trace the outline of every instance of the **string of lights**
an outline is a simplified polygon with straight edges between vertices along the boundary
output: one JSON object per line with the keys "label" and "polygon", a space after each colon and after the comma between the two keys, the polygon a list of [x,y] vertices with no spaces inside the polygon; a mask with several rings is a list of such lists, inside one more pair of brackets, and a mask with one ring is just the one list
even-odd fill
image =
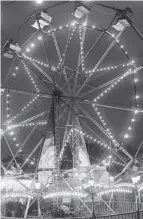
{"label": "string of lights", "polygon": [[102,142],[96,138],[95,138],[90,135],[89,135],[82,131],[77,129],[78,128],[71,128],[71,129],[68,134],[67,137],[65,144],[62,149],[60,153],[59,160],[60,162],[62,159],[62,157],[64,152],[67,145],[70,141],[70,137],[71,137],[73,131],[79,132],[79,133],[88,139],[93,141],[94,142],[95,142],[101,146],[105,148],[110,149],[110,147],[106,144]]}
{"label": "string of lights", "polygon": [[131,195],[132,191],[133,190],[121,188],[112,188],[114,189],[110,188],[112,189],[105,190],[97,193],[97,196],[100,196],[105,195],[109,193],[116,193],[114,192],[119,193],[117,192],[122,193],[130,193]]}
{"label": "string of lights", "polygon": [[85,33],[83,32],[84,30],[83,28],[83,31],[81,27],[79,27],[79,32],[80,46],[80,54],[82,65],[82,73],[85,69],[84,63],[83,56],[84,58],[83,44],[84,43],[83,40],[84,39],[82,33]]}
{"label": "string of lights", "polygon": [[[135,60],[128,57],[128,52],[123,44],[120,43],[119,38],[123,31],[118,31],[118,34],[110,33],[105,30],[97,29],[95,25],[91,26],[92,29],[103,32],[89,50],[85,56],[86,46],[84,51],[84,37],[85,37],[86,27],[88,28],[87,20],[86,22],[82,23],[83,19],[76,17],[76,12],[80,13],[81,17],[86,17],[86,19],[91,8],[90,7],[78,6],[82,8],[83,12],[79,10],[77,5],[74,13],[72,13],[72,20],[71,23],[67,25],[59,26],[60,27],[54,28],[51,26],[52,17],[50,17],[46,11],[40,10],[35,15],[38,26],[38,36],[33,40],[33,37],[35,34],[30,37],[29,40],[25,42],[24,47],[22,49],[26,53],[13,53],[16,54],[23,60],[21,62],[23,64],[25,73],[36,92],[31,92],[34,98],[24,106],[20,110],[15,116],[11,118],[11,107],[12,97],[10,96],[10,90],[6,91],[6,112],[8,121],[4,125],[6,125],[6,129],[4,131],[10,135],[18,148],[12,160],[9,162],[6,168],[10,170],[11,167],[14,167],[14,160],[22,149],[34,133],[36,135],[34,132],[38,126],[46,126],[48,122],[43,116],[40,121],[36,121],[38,117],[31,117],[17,124],[12,124],[12,121],[16,120],[20,116],[41,96],[45,97],[44,94],[40,93],[40,90],[36,82],[36,79],[32,75],[33,71],[25,64],[25,61],[35,67],[38,72],[43,73],[39,80],[42,81],[42,76],[46,85],[50,82],[52,86],[52,93],[50,97],[54,99],[55,97],[61,100],[63,99],[69,98],[71,102],[69,103],[74,105],[74,103],[78,102],[80,98],[82,103],[87,101],[91,108],[91,103],[100,121],[103,124],[98,123],[94,118],[95,118],[84,112],[84,107],[83,109],[79,107],[79,112],[84,112],[85,115],[76,114],[76,116],[83,117],[92,121],[106,137],[109,137],[110,145],[107,143],[96,133],[96,130],[89,128],[92,135],[90,135],[82,131],[80,123],[77,126],[73,126],[78,128],[71,128],[73,125],[63,125],[66,119],[66,115],[58,102],[59,109],[57,108],[57,112],[55,111],[55,104],[52,110],[52,125],[54,127],[54,132],[52,127],[52,131],[54,136],[54,145],[51,146],[56,146],[59,151],[60,147],[57,141],[60,140],[58,134],[61,134],[59,130],[64,130],[59,128],[64,128],[65,132],[61,151],[51,156],[58,156],[58,162],[61,162],[65,169],[65,163],[62,162],[68,162],[66,164],[73,168],[67,171],[68,173],[64,173],[64,170],[61,176],[60,176],[58,171],[61,171],[62,167],[59,166],[57,167],[58,171],[54,171],[49,168],[46,160],[48,156],[45,156],[47,154],[50,152],[45,147],[47,147],[46,142],[49,140],[46,133],[42,135],[42,139],[35,145],[33,138],[34,149],[30,152],[29,155],[24,157],[23,154],[21,154],[22,159],[19,161],[22,162],[20,168],[22,168],[25,164],[30,169],[34,169],[36,165],[36,171],[39,164],[39,159],[41,159],[44,152],[45,160],[42,164],[44,167],[39,170],[40,174],[38,173],[38,183],[40,185],[38,190],[41,188],[41,185],[45,185],[40,192],[33,194],[33,188],[31,194],[23,193],[8,193],[2,196],[2,199],[21,197],[29,199],[27,203],[26,212],[32,204],[29,202],[32,198],[38,199],[39,203],[40,201],[39,198],[58,200],[61,197],[79,198],[83,204],[82,199],[86,198],[89,194],[79,191],[74,191],[75,189],[81,189],[81,187],[73,188],[70,186],[70,179],[74,181],[74,178],[80,181],[80,183],[84,183],[82,186],[82,190],[92,186],[89,182],[85,184],[89,180],[89,176],[95,176],[91,174],[92,172],[94,175],[95,171],[100,172],[100,170],[107,171],[110,173],[108,174],[109,187],[101,188],[103,185],[94,185],[94,187],[99,186],[100,190],[95,191],[97,196],[102,196],[110,193],[127,193],[128,194],[132,193],[132,190],[129,188],[113,188],[114,177],[110,175],[111,170],[110,167],[124,170],[126,166],[125,161],[120,157],[120,150],[132,159],[132,156],[119,144],[113,135],[110,126],[107,124],[100,111],[100,105],[98,105],[100,100],[128,76],[134,74],[134,84],[136,84],[139,80],[136,74],[140,69],[135,66]],[[94,101],[85,100],[77,96],[82,90],[85,96],[83,85],[91,86],[87,84],[93,80],[93,77],[90,78],[93,75],[93,73],[100,72],[94,75],[101,75],[103,73],[108,71],[115,70],[117,68],[125,69],[126,72],[117,78],[107,82],[106,85],[102,84],[100,87],[93,88],[98,90],[102,88],[103,85],[107,88],[104,91],[101,91],[99,95],[95,97]],[[59,59],[58,64],[54,66],[49,64],[48,47],[45,46],[45,37],[52,36],[54,40],[53,34],[67,28],[69,29],[66,45],[64,49],[64,53],[60,54],[59,48],[57,49],[55,41],[54,42]],[[108,38],[112,38],[113,41],[92,70],[85,69],[85,60],[96,44],[99,42],[103,35],[108,35]],[[79,62],[77,68],[74,70],[69,68],[69,71],[67,73],[65,64],[68,59],[66,58],[69,48],[74,37],[73,37],[77,29],[79,32]],[[112,47],[116,45],[120,47],[121,50],[129,61],[117,65],[109,65],[98,68]],[[48,64],[37,59],[26,55],[27,53],[34,52],[34,47],[36,51],[38,42],[43,41],[44,49]],[[23,142],[20,146],[15,136],[16,133],[12,130],[20,127],[21,128],[34,126]],[[133,115],[124,136],[124,139],[128,139],[131,134],[131,131],[139,113],[139,105],[133,107]],[[89,165],[87,168],[80,168],[80,155],[84,158],[84,155],[89,156],[85,158],[89,160],[90,157]],[[72,159],[68,158],[68,156],[64,156],[65,151],[68,146],[76,147],[73,150],[78,150],[73,152],[72,150],[70,152],[72,156]],[[72,91],[71,96],[68,96],[65,87],[60,88],[60,82],[62,82],[62,73],[65,80],[64,86],[67,86],[68,89]],[[44,171],[48,171],[49,176],[51,174],[50,181],[52,182],[46,184],[42,182],[45,181]],[[33,155],[39,146],[41,146],[41,141],[42,143],[41,152],[38,158],[33,158]],[[106,157],[100,159],[98,155],[98,148],[100,148],[101,151],[107,151]],[[62,182],[59,188],[59,180],[63,180],[72,191],[66,191],[65,187],[62,189]],[[87,155],[84,147],[83,138],[89,142],[89,147],[91,145],[91,149],[89,148]],[[51,185],[53,192],[47,192],[46,194],[45,191],[42,193],[43,189]],[[12,79],[16,78],[19,68],[15,67],[15,71],[13,72]],[[44,14],[45,25],[41,26],[40,17],[42,19],[41,14]],[[136,101],[139,100],[140,94],[135,92],[134,98]],[[76,76],[74,81],[74,88],[73,85],[70,87],[69,81],[72,84],[71,77]],[[60,120],[60,116],[64,120],[58,125],[58,120]],[[35,178],[37,174],[34,174],[34,181],[30,180],[36,184]],[[93,210],[94,210],[94,197],[90,197],[93,198]],[[60,110],[64,114],[59,116]],[[96,179],[93,180],[95,184],[96,180],[98,178],[96,174]],[[26,132],[26,129],[18,129]],[[40,210],[40,204],[38,208],[38,214]],[[51,157],[54,161],[57,160],[57,157],[55,159]],[[122,25],[124,30],[126,25]],[[61,76],[58,78],[54,78],[55,76]],[[116,147],[112,148],[112,141],[114,146]],[[99,145],[98,148],[92,146]],[[118,161],[118,159],[124,162],[122,163]],[[34,191],[36,191],[36,186],[34,186]],[[107,30],[112,23],[108,25]],[[47,28],[48,31],[42,31]],[[59,79],[58,85],[56,79]],[[26,174],[22,172],[25,178]],[[112,196],[111,196],[110,202],[112,202]],[[54,72],[59,73],[59,75],[55,74]],[[73,136],[76,136],[76,141]],[[51,71],[46,72],[47,69]],[[97,154],[92,153],[96,151]],[[115,154],[114,158],[112,152]],[[76,161],[74,166],[74,162],[76,158]],[[68,109],[71,110],[69,105]],[[39,32],[43,34],[39,35]],[[66,74],[72,72],[72,74]],[[81,76],[78,78],[78,74]],[[85,87],[89,91],[89,88]],[[69,121],[74,118],[70,118]],[[92,136],[98,136],[96,138]],[[76,156],[78,152],[79,156]],[[90,160],[92,165],[90,165]],[[51,74],[51,77],[48,75]],[[73,90],[70,89],[73,87]],[[62,176],[65,176],[65,179]],[[44,146],[45,151],[43,149]]]}
{"label": "string of lights", "polygon": [[[10,118],[10,90],[8,90],[6,96],[7,97],[6,100],[6,105],[7,103],[6,108],[7,111],[6,114],[7,112],[6,117],[9,118]],[[12,77],[10,85],[10,89],[14,81],[16,76],[17,76],[20,66],[21,62],[20,62],[19,66],[15,66],[14,68],[14,72],[12,73]],[[20,146],[19,145],[18,141],[17,143],[17,138],[14,132],[10,132],[12,133],[9,135],[14,137],[12,139],[15,144],[16,147]],[[9,69],[12,70],[12,69],[13,68]]]}
{"label": "string of lights", "polygon": [[[7,124],[9,124],[19,116],[20,116],[22,112],[26,111],[28,107],[34,103],[38,98],[40,95],[39,94],[37,95],[30,101],[21,109],[19,113],[18,113],[12,118],[8,121],[7,120]],[[40,91],[36,83],[36,82],[32,76],[29,70],[23,60],[22,62],[26,71],[28,75],[30,80],[31,80],[32,84],[34,87],[37,93],[41,92]]]}
{"label": "string of lights", "polygon": [[[140,68],[135,69],[137,70],[132,70],[130,68],[127,72],[127,73],[124,74],[116,81],[106,89],[99,95],[94,99],[95,102],[100,99],[105,95],[103,94],[107,94],[110,90],[114,88],[115,86],[116,85],[127,76],[133,72],[134,74],[134,72],[137,73],[137,72]],[[108,128],[106,123],[104,119],[103,120],[103,116],[101,116],[101,111],[100,113],[99,108],[95,107],[94,106],[95,106],[93,103],[93,106],[100,120],[105,128],[110,137],[112,141],[115,145],[116,146],[117,146],[116,141],[113,136],[110,129]],[[131,120],[129,127],[127,128],[127,132],[130,130],[132,129],[131,124],[133,124],[135,121],[135,115],[137,115],[138,111],[138,109],[135,109],[133,118]],[[124,138],[128,138],[129,137],[128,133],[126,133],[124,136]],[[133,80],[138,81],[138,79],[136,78]],[[137,97],[134,97],[138,99],[138,95]]]}
{"label": "string of lights", "polygon": [[[54,33],[57,33],[55,32],[60,31],[69,27],[68,23],[67,25],[63,26],[60,26],[56,28],[52,28],[46,32],[45,31],[41,31],[47,35],[51,36],[53,32]],[[33,42],[28,45],[27,46],[25,50],[26,53],[28,53],[32,51],[37,43],[35,42]],[[42,39],[42,36],[38,36],[37,39],[39,41],[43,40]]]}
{"label": "string of lights", "polygon": [[69,196],[73,197],[77,197],[84,198],[88,195],[85,193],[73,192],[65,191],[63,192],[61,192],[49,193],[43,196],[44,200],[45,199],[56,197],[71,197]]}
{"label": "string of lights", "polygon": [[133,64],[134,62],[134,60],[130,60],[132,61],[122,63],[114,66],[109,66],[102,68],[100,68],[95,71],[89,70],[84,73],[90,74],[88,73],[101,72],[107,71],[105,72],[109,71],[119,68],[123,67],[124,68],[129,66]]}
{"label": "string of lights", "polygon": [[18,197],[27,198],[31,198],[32,200],[33,196],[34,195],[30,195],[26,193],[7,193],[6,195],[2,195],[1,198],[2,199],[14,198]]}
{"label": "string of lights", "polygon": [[65,59],[67,52],[69,46],[73,37],[74,33],[76,29],[76,26],[72,28],[72,25],[70,25],[70,29],[71,27],[69,34],[69,35],[65,49],[65,50],[62,56],[63,56],[57,66],[57,69],[62,68],[64,65]]}

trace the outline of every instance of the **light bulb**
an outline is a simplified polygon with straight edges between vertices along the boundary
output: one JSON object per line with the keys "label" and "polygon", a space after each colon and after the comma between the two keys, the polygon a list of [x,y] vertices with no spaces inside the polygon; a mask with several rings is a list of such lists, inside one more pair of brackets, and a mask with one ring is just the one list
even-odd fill
{"label": "light bulb", "polygon": [[44,1],[42,0],[36,0],[37,3],[40,4]]}
{"label": "light bulb", "polygon": [[30,49],[28,48],[27,47],[26,52],[30,52]]}
{"label": "light bulb", "polygon": [[33,43],[31,43],[31,47],[34,47],[36,45]]}
{"label": "light bulb", "polygon": [[139,80],[136,78],[135,77],[134,82],[137,82]]}
{"label": "light bulb", "polygon": [[125,134],[124,138],[128,138],[130,136],[127,134]]}
{"label": "light bulb", "polygon": [[38,40],[41,40],[42,38],[42,36],[40,36],[39,35]]}

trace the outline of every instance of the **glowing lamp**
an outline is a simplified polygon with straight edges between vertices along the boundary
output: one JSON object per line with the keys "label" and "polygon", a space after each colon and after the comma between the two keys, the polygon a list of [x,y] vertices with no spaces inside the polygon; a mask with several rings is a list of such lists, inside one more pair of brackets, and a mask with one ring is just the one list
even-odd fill
{"label": "glowing lamp", "polygon": [[138,183],[139,180],[140,182],[140,176],[134,176],[133,178],[132,176],[132,181],[134,184]]}
{"label": "glowing lamp", "polygon": [[42,0],[36,0],[37,3],[40,4],[44,1]]}

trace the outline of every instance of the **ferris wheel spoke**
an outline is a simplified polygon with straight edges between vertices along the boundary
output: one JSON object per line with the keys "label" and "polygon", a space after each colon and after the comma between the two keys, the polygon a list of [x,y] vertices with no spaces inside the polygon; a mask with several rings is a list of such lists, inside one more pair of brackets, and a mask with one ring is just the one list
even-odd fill
{"label": "ferris wheel spoke", "polygon": [[[4,134],[4,138],[8,147],[13,158],[13,161],[15,161],[15,163],[18,169],[20,167],[17,162],[11,148],[5,135]],[[5,168],[8,169],[8,168],[9,167]],[[20,169],[21,171],[21,168]]]}
{"label": "ferris wheel spoke", "polygon": [[29,42],[36,34],[37,32],[38,34],[38,30],[36,30],[35,33],[34,33],[21,45],[22,49],[25,45],[25,43],[26,45],[28,41]]}
{"label": "ferris wheel spoke", "polygon": [[[34,120],[40,117],[45,115],[47,112],[43,112],[39,114],[38,114],[35,116],[29,118],[25,120],[24,120],[17,124],[9,125],[5,131],[5,133],[9,131],[10,130],[15,129],[13,128],[23,127],[28,125],[31,126],[29,125],[34,125],[37,123],[31,123],[33,124],[29,123],[29,122]],[[40,120],[39,123],[40,125]],[[6,125],[8,124],[3,124]]]}
{"label": "ferris wheel spoke", "polygon": [[[91,90],[87,92],[80,96],[81,97],[83,97],[94,92],[95,91],[96,91],[109,85],[110,85],[109,88],[116,84],[120,81],[121,81],[122,78],[132,75],[134,72],[134,70],[129,69],[129,70],[122,74],[122,75],[115,78],[105,83],[98,87],[94,88]],[[137,69],[137,71],[141,70],[142,68],[142,66],[139,66]],[[104,89],[104,91],[100,93],[100,95],[104,93],[105,91]],[[87,85],[86,83],[85,86]]]}
{"label": "ferris wheel spoke", "polygon": [[27,158],[21,166],[21,169],[24,167],[27,161],[27,159],[28,161],[40,146],[42,142],[43,138],[40,139],[40,140],[34,148]]}
{"label": "ferris wheel spoke", "polygon": [[2,88],[6,91],[9,91],[19,94],[31,95],[32,96],[39,95],[39,97],[47,98],[51,98],[53,96],[51,94],[39,92],[32,91],[28,91],[20,89],[16,89],[10,88],[11,89],[7,88]]}
{"label": "ferris wheel spoke", "polygon": [[123,30],[119,32],[117,36],[116,35],[116,40],[115,40],[113,41],[104,53],[100,59],[94,67],[92,71],[93,73],[88,77],[90,78],[86,78],[79,90],[77,91],[76,96],[77,96],[84,86],[95,73],[95,72],[99,66],[105,58],[109,52],[116,43],[116,41],[117,39],[118,40],[121,35],[123,32],[125,28]]}
{"label": "ferris wheel spoke", "polygon": [[41,104],[37,104],[37,105],[31,107],[31,108],[28,106],[34,102],[34,100],[27,103],[29,104],[25,105],[28,107],[24,108],[22,109],[24,110],[22,110],[17,114],[13,117],[8,120],[4,121],[4,123],[2,124],[6,125],[10,125],[10,123],[18,118],[28,112],[35,109],[35,108],[39,108],[37,107],[41,106]]}
{"label": "ferris wheel spoke", "polygon": [[[80,42],[80,50],[81,50],[79,55],[78,62],[78,67],[81,62],[82,62],[83,65],[82,59],[83,59],[82,49],[84,45],[86,33],[86,26],[85,26],[83,31],[83,35],[82,38]],[[78,78],[78,71],[75,72],[75,77],[73,89],[73,93],[75,96],[75,92]],[[88,16],[87,14],[85,21],[86,24],[88,21]],[[80,29],[79,31],[79,40],[80,38]]]}
{"label": "ferris wheel spoke", "polygon": [[[55,34],[52,32],[52,35],[56,49],[58,55],[59,61],[59,63],[62,59],[62,58],[59,47],[57,41]],[[67,84],[68,89],[70,94],[72,94],[72,92],[69,84],[68,79],[65,68],[65,67],[64,65],[63,74]],[[59,85],[60,87],[60,83],[59,81]],[[61,78],[61,73],[60,76]]]}
{"label": "ferris wheel spoke", "polygon": [[[88,99],[81,99],[80,101],[80,99],[78,100],[82,103],[89,104],[91,104],[91,106],[95,105],[96,106],[100,106],[100,107],[113,109],[126,111],[135,112],[136,108],[137,107],[127,106],[120,105],[114,104],[108,104],[104,103],[100,102],[102,103],[97,103],[93,101],[89,101]],[[139,109],[138,111],[139,113],[143,113],[143,109]]]}
{"label": "ferris wheel spoke", "polygon": [[8,169],[14,160],[17,156],[20,151],[25,145],[32,135],[36,129],[37,127],[37,123],[28,135],[24,141],[21,145],[16,152],[14,156],[14,158],[12,158],[12,159],[7,166],[7,170]]}
{"label": "ferris wheel spoke", "polygon": [[[116,13],[112,20],[110,22],[105,29],[104,33],[103,31],[102,33],[99,37],[93,44],[89,50],[84,57],[83,61],[84,61],[93,49],[103,37],[106,33],[106,32],[112,24],[116,18],[117,17],[117,13]],[[78,66],[75,71],[77,71],[80,66],[82,63],[82,61]]]}
{"label": "ferris wheel spoke", "polygon": [[104,128],[100,125],[99,124],[99,123],[92,118],[87,112],[88,111],[85,111],[80,105],[79,107],[84,114],[85,114],[86,118],[90,119],[104,134],[110,139],[109,135],[108,134]]}
{"label": "ferris wheel spoke", "polygon": [[113,143],[117,145],[120,150],[122,150],[125,155],[131,159],[132,159],[132,156],[118,143],[117,140],[114,139],[110,137],[110,136],[106,130],[97,123],[99,122],[97,122],[88,114],[86,110],[85,110],[81,107],[79,105],[79,107],[82,111],[87,117],[89,119],[104,133]]}
{"label": "ferris wheel spoke", "polygon": [[[94,92],[99,90],[113,83],[117,80],[118,80],[119,77],[116,77],[116,78],[109,81],[97,87],[95,87],[91,90],[87,91],[87,92],[80,96],[81,98],[90,94],[94,93]],[[88,86],[86,83],[85,86]]]}
{"label": "ferris wheel spoke", "polygon": [[[52,70],[50,60],[49,62],[48,52],[44,39],[42,33],[42,31],[38,17],[37,13],[36,16],[36,17],[39,28],[40,34],[42,38],[42,41],[43,45],[46,58],[47,62],[50,67],[50,73],[48,74],[51,74],[52,82],[53,87],[51,87],[55,89],[56,88],[56,84],[54,76],[54,74],[52,74]],[[48,38],[48,35],[47,36]]]}
{"label": "ferris wheel spoke", "polygon": [[13,61],[6,76],[4,80],[3,85],[4,87],[4,85],[6,82],[6,81],[10,75],[12,69],[17,58],[15,56],[13,60]]}
{"label": "ferris wheel spoke", "polygon": [[[35,63],[33,61],[29,60],[29,61],[36,69],[40,71],[40,73],[46,77],[51,84],[53,83],[53,82],[52,78],[48,75],[46,73],[44,70],[39,67],[41,66],[39,66]],[[53,89],[51,88],[50,88],[51,90]],[[48,84],[47,83],[47,85],[48,85]]]}
{"label": "ferris wheel spoke", "polygon": [[102,142],[107,145],[107,146],[111,148],[112,152],[124,163],[126,163],[126,161],[121,157],[122,156],[118,154],[118,150],[117,152],[113,147],[112,148],[109,144],[105,143],[104,139],[103,139],[90,127],[89,126],[84,120],[80,118],[80,114],[79,116],[80,120],[93,134],[94,135],[99,139],[102,141],[100,142]]}

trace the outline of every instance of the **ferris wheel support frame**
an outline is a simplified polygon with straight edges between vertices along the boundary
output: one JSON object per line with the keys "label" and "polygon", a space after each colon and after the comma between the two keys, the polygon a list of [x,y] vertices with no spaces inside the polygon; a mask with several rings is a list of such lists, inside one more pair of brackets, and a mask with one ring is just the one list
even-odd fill
{"label": "ferris wheel support frame", "polygon": [[[53,115],[54,121],[53,119],[54,127],[54,137],[56,148],[56,155],[55,153],[56,161],[56,165],[57,173],[55,173],[59,176],[60,175],[59,170],[60,169],[59,164],[59,158],[60,150],[59,135],[58,128],[59,130],[58,122],[60,118],[58,114],[58,109],[59,105],[58,100],[63,98],[67,99],[71,97],[57,96],[53,97],[53,95],[43,94],[36,93],[39,94],[42,98],[42,95],[49,95],[45,97],[49,97],[50,99],[54,99],[54,104],[53,111],[54,117]],[[79,54],[79,58],[80,62],[78,64],[77,68],[74,73],[76,75],[73,92],[77,96],[82,89],[90,80],[89,80],[92,76],[94,73],[88,78],[86,78],[86,79],[76,94],[75,89],[77,84],[78,72],[79,68],[82,63],[80,59],[80,55]],[[122,30],[117,36],[115,39],[108,48],[101,58],[97,63],[93,69],[93,70],[97,70],[98,67],[104,59],[110,50],[114,45],[116,40],[119,38],[122,33]],[[85,112],[86,118],[90,119],[96,126],[100,127],[100,129],[110,140],[110,137],[104,128],[103,128],[88,114],[86,114],[87,113],[81,106],[80,110],[84,110],[83,112]],[[68,79],[67,76],[65,69],[64,62],[63,63],[63,68],[61,72],[64,75],[69,92],[69,93],[73,94],[72,93],[69,83],[69,79],[70,80],[72,76]],[[60,59],[61,55],[60,52],[55,35],[54,36],[52,32],[52,35],[55,45],[59,59]],[[41,69],[38,65],[33,62],[31,62],[33,66],[34,66],[48,79],[49,76],[46,73],[46,72]],[[130,163],[131,162],[133,158],[132,157],[124,148],[120,146],[120,144],[116,141],[118,145],[120,150],[124,152],[125,155],[131,159]],[[105,32],[105,30],[98,39],[93,45],[85,56],[83,62],[85,59],[94,47],[103,36]],[[71,109],[76,112],[75,113],[76,117],[81,117],[78,113],[77,109]],[[45,41],[43,41],[45,53],[48,61],[47,53],[44,42]],[[116,18],[117,14],[116,14],[114,18],[111,22],[111,23],[107,26],[106,31],[108,28],[112,23],[115,18]],[[71,145],[75,144],[77,146],[75,147],[77,150],[79,143],[78,145],[78,141],[76,141]],[[55,81],[51,77],[51,81],[52,85],[55,85]],[[28,141],[29,137],[28,135],[28,138],[26,142],[24,141],[22,145],[23,148],[25,144]],[[69,188],[71,187],[69,183],[61,176],[59,177],[62,177],[65,182],[69,184]],[[42,35],[42,33],[41,27],[39,23],[39,29]],[[28,211],[30,203],[26,203],[28,204],[26,210]],[[35,131],[35,126],[34,128],[30,133],[31,135],[34,129]],[[74,101],[79,98],[74,97]],[[76,165],[73,166],[77,167],[77,159],[76,161]],[[67,130],[65,126],[65,134]],[[87,209],[89,210],[86,205],[85,203],[84,203]],[[109,208],[111,206],[109,205],[106,203]],[[61,119],[63,117],[62,113],[61,115]],[[77,134],[76,136],[78,140],[79,140]],[[27,213],[25,212],[26,217],[27,217]],[[36,11],[36,17],[37,15],[38,11],[37,13]],[[50,74],[51,72],[51,67],[50,69]],[[30,95],[35,95],[34,93]],[[71,110],[69,106],[68,106],[70,110]],[[14,155],[14,159],[15,161],[15,157]],[[27,93],[30,94],[30,92]],[[33,179],[35,178],[34,176]]]}

